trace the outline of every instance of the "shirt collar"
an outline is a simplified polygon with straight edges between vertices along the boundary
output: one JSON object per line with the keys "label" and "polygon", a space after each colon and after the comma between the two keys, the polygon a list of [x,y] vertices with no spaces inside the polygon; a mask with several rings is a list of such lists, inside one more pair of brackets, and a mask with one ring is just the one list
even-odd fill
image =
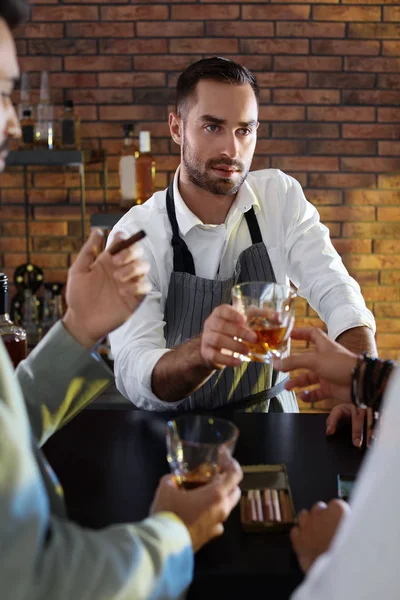
{"label": "shirt collar", "polygon": [[[173,184],[174,199],[177,222],[182,235],[186,236],[190,230],[199,225],[205,225],[187,206],[180,193],[178,183],[179,179],[180,167],[179,165],[175,173]],[[229,212],[226,221],[230,220],[248,211],[253,206],[256,213],[260,210],[260,205],[255,191],[246,179],[241,187]]]}

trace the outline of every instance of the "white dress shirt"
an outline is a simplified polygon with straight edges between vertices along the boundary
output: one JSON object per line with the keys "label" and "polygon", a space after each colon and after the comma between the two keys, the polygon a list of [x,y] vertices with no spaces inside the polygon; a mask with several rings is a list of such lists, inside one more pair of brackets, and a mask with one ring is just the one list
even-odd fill
{"label": "white dress shirt", "polygon": [[[327,325],[329,334],[333,338],[355,326],[367,326],[375,331],[375,322],[371,312],[367,309],[358,284],[351,278],[330,241],[328,229],[320,223],[318,211],[306,200],[299,182],[279,170],[269,169],[250,173],[240,189],[224,223],[220,225],[206,225],[188,209],[178,190],[179,168],[174,177],[174,196],[177,220],[181,235],[193,256],[197,276],[210,279],[226,279],[231,277],[240,253],[252,244],[244,213],[253,206],[274,271],[277,282],[288,283],[290,279],[298,289],[298,293],[306,299]],[[133,207],[115,226],[108,239],[108,245],[118,231],[129,235],[142,228],[148,236],[141,242],[150,265],[149,279],[153,290],[134,315],[121,327],[110,336],[112,353],[115,361],[115,375],[118,389],[138,407],[149,410],[169,410],[180,404],[163,402],[154,395],[151,388],[151,377],[154,366],[167,350],[164,335],[164,312],[170,277],[173,269],[172,232],[166,209],[166,190],[156,193],[143,205]]]}
{"label": "white dress shirt", "polygon": [[400,570],[399,566],[400,546],[400,521],[399,512],[400,482],[400,407],[399,403],[400,389],[400,369],[397,369],[390,378],[375,447],[371,449],[360,474],[351,501],[352,513],[346,517],[339,528],[329,551],[321,556],[314,564],[304,582],[292,596],[290,600],[375,600],[379,597],[383,600],[397,600],[400,596]]}

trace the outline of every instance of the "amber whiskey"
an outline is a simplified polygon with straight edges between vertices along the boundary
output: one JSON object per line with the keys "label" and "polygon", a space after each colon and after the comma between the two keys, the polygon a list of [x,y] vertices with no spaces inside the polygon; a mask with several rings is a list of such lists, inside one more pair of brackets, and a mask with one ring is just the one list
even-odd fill
{"label": "amber whiskey", "polygon": [[25,330],[12,322],[8,313],[8,278],[4,273],[0,273],[0,338],[2,339],[9,354],[14,367],[27,356],[27,338]]}
{"label": "amber whiskey", "polygon": [[151,136],[149,131],[141,131],[139,134],[139,152],[136,158],[136,204],[142,204],[152,196],[154,192],[154,187],[156,166],[154,158],[151,153]]}

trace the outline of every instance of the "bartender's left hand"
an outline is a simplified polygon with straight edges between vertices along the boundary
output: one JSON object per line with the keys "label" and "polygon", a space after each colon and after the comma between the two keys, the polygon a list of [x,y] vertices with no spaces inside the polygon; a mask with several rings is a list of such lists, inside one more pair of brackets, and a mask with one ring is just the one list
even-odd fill
{"label": "bartender's left hand", "polygon": [[66,292],[66,300],[68,307],[63,319],[63,324],[72,336],[86,348],[91,348],[103,337],[124,323],[133,313],[150,290],[150,286],[145,276],[149,269],[148,263],[141,258],[142,252],[138,244],[133,245],[112,256],[108,250],[99,253],[103,236],[101,231],[94,230],[82,248],[72,267],[69,268]]}
{"label": "bartender's left hand", "polygon": [[319,502],[314,505],[310,511],[304,510],[299,513],[298,518],[298,525],[292,528],[290,535],[293,547],[303,572],[307,572],[317,558],[322,554],[327,551],[342,519],[351,512],[350,506],[345,501],[334,499],[327,505],[323,502]]}

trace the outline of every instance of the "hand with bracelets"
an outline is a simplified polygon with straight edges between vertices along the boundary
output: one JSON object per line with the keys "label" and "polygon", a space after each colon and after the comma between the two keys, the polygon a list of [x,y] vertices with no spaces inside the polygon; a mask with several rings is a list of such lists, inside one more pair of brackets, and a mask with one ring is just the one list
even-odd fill
{"label": "hand with bracelets", "polygon": [[[334,433],[339,420],[346,419],[352,421],[353,439],[354,445],[360,447],[362,443],[362,430],[365,417],[365,409],[370,408],[370,414],[378,413],[381,405],[383,394],[394,365],[393,361],[385,361],[363,354],[358,356],[332,340],[320,329],[314,328],[294,329],[291,336],[293,339],[310,341],[315,344],[315,348],[308,352],[292,355],[282,360],[274,359],[274,368],[279,371],[288,372],[299,369],[307,369],[307,372],[296,375],[286,384],[286,389],[300,388],[299,397],[306,402],[314,402],[326,399],[333,400],[335,406],[327,420],[327,435]],[[373,418],[369,418],[372,427]],[[303,389],[313,386],[311,390]]]}

